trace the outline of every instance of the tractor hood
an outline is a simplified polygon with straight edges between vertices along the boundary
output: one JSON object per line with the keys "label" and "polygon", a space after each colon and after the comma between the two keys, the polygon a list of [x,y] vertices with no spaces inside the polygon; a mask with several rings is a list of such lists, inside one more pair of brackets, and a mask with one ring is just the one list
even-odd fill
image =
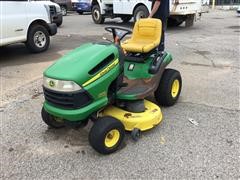
{"label": "tractor hood", "polygon": [[116,46],[112,44],[108,44],[87,43],[75,49],[61,58],[52,65],[44,72],[44,76],[55,79],[62,80],[66,80],[73,81],[80,85],[80,86],[93,77],[96,73],[92,74],[93,73],[88,73],[103,61],[103,60],[112,55],[114,59],[118,58],[118,50]]}

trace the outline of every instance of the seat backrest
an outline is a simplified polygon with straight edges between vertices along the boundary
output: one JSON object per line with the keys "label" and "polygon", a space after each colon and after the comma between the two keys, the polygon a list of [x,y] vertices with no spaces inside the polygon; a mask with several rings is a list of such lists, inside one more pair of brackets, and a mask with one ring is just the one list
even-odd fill
{"label": "seat backrest", "polygon": [[146,41],[147,43],[152,42],[159,44],[160,42],[162,31],[162,24],[161,20],[153,18],[145,18],[137,21],[134,26],[132,37],[131,39],[134,41]]}

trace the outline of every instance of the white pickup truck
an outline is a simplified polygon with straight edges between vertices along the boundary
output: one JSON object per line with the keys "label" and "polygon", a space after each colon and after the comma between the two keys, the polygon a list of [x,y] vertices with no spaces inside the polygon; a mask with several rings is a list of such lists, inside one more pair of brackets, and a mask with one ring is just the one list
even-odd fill
{"label": "white pickup truck", "polygon": [[[151,7],[152,1],[150,0],[92,0],[92,19],[96,24],[100,24],[104,22],[105,18],[111,18],[120,17],[123,22],[127,22],[133,17],[135,22],[140,18],[148,17],[148,16],[151,11]],[[177,26],[181,24],[185,21],[185,26],[193,26],[194,20],[201,16],[201,8],[202,0],[169,0],[170,16],[168,20],[168,24],[172,26]]]}
{"label": "white pickup truck", "polygon": [[0,0],[0,47],[15,43],[21,42],[25,44],[30,51],[36,53],[44,51],[48,49],[50,42],[50,36],[57,34],[57,27],[55,23],[53,23],[53,17],[57,14],[56,6],[43,3],[39,1],[21,0]]}

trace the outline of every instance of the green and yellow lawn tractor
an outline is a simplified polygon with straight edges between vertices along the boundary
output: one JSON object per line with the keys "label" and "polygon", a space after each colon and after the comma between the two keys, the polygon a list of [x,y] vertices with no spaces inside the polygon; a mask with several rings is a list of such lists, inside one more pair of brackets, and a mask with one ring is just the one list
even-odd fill
{"label": "green and yellow lawn tractor", "polygon": [[[114,42],[87,43],[77,48],[61,58],[44,72],[44,81],[43,86],[45,101],[42,110],[42,118],[45,123],[51,127],[56,128],[60,128],[66,126],[80,127],[86,125],[90,118],[94,123],[89,133],[89,143],[98,153],[107,154],[117,151],[124,139],[125,131],[130,131],[133,139],[137,141],[142,131],[148,130],[159,124],[162,119],[162,114],[159,105],[166,106],[174,105],[178,99],[181,91],[182,82],[180,73],[172,69],[166,69],[166,67],[172,60],[172,56],[166,52],[162,53],[157,51],[157,47],[160,42],[162,25],[160,20],[147,18],[149,19],[142,19],[135,23],[133,33],[126,29],[117,27],[106,27],[105,29],[113,34]],[[158,105],[144,99],[153,94]],[[132,33],[131,39],[121,42],[126,35]]]}

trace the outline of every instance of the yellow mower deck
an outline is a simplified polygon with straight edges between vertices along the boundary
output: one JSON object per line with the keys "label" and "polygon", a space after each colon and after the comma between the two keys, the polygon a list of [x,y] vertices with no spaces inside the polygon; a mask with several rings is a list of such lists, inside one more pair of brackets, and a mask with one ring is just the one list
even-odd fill
{"label": "yellow mower deck", "polygon": [[126,111],[120,108],[114,106],[110,106],[103,110],[103,116],[111,116],[121,121],[127,131],[131,131],[135,128],[137,128],[141,130],[142,131],[144,131],[152,128],[160,123],[162,119],[162,113],[160,107],[155,104],[149,101],[145,100],[144,99],[145,108],[146,108],[145,112],[139,113],[134,113]]}

